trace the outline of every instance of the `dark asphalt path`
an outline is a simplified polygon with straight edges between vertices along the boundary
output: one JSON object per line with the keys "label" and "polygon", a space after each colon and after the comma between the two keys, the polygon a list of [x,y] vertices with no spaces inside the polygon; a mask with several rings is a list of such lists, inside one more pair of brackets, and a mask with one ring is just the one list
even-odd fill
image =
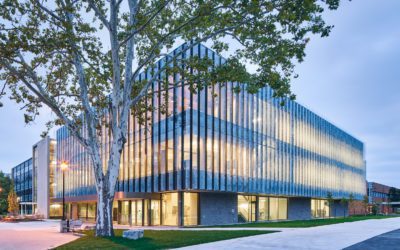
{"label": "dark asphalt path", "polygon": [[351,246],[344,249],[345,250],[400,250],[400,229],[379,235],[364,241]]}

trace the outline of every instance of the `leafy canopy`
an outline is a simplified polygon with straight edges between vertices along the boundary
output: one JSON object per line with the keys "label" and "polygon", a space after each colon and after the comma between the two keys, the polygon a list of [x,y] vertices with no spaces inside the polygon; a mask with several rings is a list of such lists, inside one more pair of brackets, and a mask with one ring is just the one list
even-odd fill
{"label": "leafy canopy", "polygon": [[[235,81],[247,83],[247,91],[254,93],[260,88],[268,85],[273,88],[277,97],[295,97],[290,90],[290,79],[296,76],[294,69],[295,63],[303,61],[305,55],[304,51],[312,33],[323,37],[328,35],[332,27],[325,23],[321,15],[326,9],[335,10],[339,5],[339,0],[242,0],[131,0],[127,1],[75,0],[3,0],[0,4],[0,79],[8,88],[11,99],[22,105],[27,123],[33,121],[45,104],[55,113],[57,118],[48,123],[49,128],[54,125],[67,124],[70,130],[77,132],[81,119],[80,113],[114,108],[128,103],[135,110],[142,110],[150,107],[143,104],[143,98],[148,92],[150,84],[157,80],[138,81],[139,73],[153,68],[154,62],[167,54],[178,41],[192,41],[193,46],[201,42],[207,42],[216,52],[229,54],[224,65],[211,69],[207,59],[170,57],[165,69],[183,74],[190,69],[195,70],[197,76],[185,80],[193,93],[218,82]],[[255,73],[247,73],[245,64],[256,65]],[[102,121],[97,114],[94,120],[98,128]],[[0,88],[0,97],[6,95],[7,87]],[[157,79],[167,86],[167,80]]]}

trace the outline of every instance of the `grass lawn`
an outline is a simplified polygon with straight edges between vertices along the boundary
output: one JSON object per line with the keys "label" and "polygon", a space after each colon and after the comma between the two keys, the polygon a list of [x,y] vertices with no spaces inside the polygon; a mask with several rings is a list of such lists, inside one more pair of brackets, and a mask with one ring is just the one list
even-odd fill
{"label": "grass lawn", "polygon": [[216,227],[257,227],[280,228],[291,228],[312,227],[326,225],[342,223],[347,222],[352,222],[371,219],[383,219],[397,217],[397,216],[373,215],[369,215],[365,216],[352,216],[344,218],[337,218],[317,219],[307,220],[285,221],[275,222],[267,222],[253,223],[237,224],[231,225],[213,226]]}
{"label": "grass lawn", "polygon": [[122,230],[115,229],[115,237],[104,237],[98,238],[94,237],[94,232],[92,231],[87,232],[87,235],[74,241],[61,246],[55,249],[165,249],[181,247],[210,242],[235,238],[256,235],[276,232],[274,231],[257,231],[255,230],[247,231],[194,231],[162,230],[158,231],[154,230],[145,230],[144,234],[144,238],[137,240],[131,240],[122,238]]}

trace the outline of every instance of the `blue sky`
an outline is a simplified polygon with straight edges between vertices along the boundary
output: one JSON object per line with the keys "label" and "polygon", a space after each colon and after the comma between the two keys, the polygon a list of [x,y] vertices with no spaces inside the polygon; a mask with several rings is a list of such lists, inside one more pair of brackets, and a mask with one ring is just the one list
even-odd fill
{"label": "blue sky", "polygon": [[[364,142],[367,162],[367,179],[389,185],[400,187],[400,82],[399,78],[400,52],[400,0],[360,0],[358,1],[343,1],[338,11],[324,14],[328,23],[336,25],[329,38],[322,38],[313,37],[306,51],[307,55],[304,62],[296,68],[301,77],[292,82],[294,92],[297,96],[297,101]],[[33,144],[40,140],[40,135],[43,129],[46,115],[42,117],[32,125],[26,126],[23,121],[23,114],[12,101],[5,101],[5,107],[0,108],[0,170],[9,172],[12,167],[30,157]]]}

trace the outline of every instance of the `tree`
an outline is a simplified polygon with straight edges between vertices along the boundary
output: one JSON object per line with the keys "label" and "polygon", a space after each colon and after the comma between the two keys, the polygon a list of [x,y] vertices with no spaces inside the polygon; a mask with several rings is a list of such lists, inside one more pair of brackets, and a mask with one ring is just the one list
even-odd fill
{"label": "tree", "polygon": [[364,195],[363,198],[364,213],[365,216],[367,213],[369,203],[369,199],[368,195]]}
{"label": "tree", "polygon": [[[332,207],[332,206],[334,202],[333,194],[330,192],[328,192],[326,197],[327,199],[328,204],[330,213],[329,216],[331,217],[332,215],[332,211],[331,213]],[[336,213],[335,214],[336,216]]]}
{"label": "tree", "polygon": [[19,204],[17,194],[16,194],[12,183],[10,192],[8,194],[8,199],[7,197],[8,205],[8,212],[12,214],[13,215],[18,215],[19,211]]}
{"label": "tree", "polygon": [[349,200],[345,197],[341,197],[343,198],[340,200],[340,202],[343,207],[343,217],[346,217],[346,205],[348,209]]}
{"label": "tree", "polygon": [[[290,90],[290,80],[297,76],[294,71],[295,63],[303,61],[305,48],[311,35],[328,36],[332,26],[327,25],[321,16],[324,11],[338,9],[339,0],[318,0],[304,1],[282,0],[248,1],[218,0],[108,0],[58,0],[54,1],[38,0],[5,0],[0,3],[0,78],[6,84],[1,88],[0,96],[4,96],[8,87],[11,98],[23,106],[25,122],[31,123],[46,106],[54,113],[55,119],[47,122],[47,129],[63,124],[87,151],[90,156],[95,177],[98,203],[97,209],[96,236],[112,236],[112,206],[119,169],[121,153],[127,139],[127,125],[130,112],[141,119],[148,110],[166,107],[151,107],[146,101],[153,83],[160,84],[164,90],[173,85],[187,85],[193,93],[218,83],[235,81],[247,84],[246,91],[254,93],[268,84],[274,91],[276,97],[282,99],[295,97]],[[189,49],[204,41],[218,53],[225,52],[235,44],[235,49],[223,65],[211,67],[210,60],[183,56]],[[105,166],[101,160],[101,143],[99,139],[102,127],[108,127],[112,138]],[[186,77],[183,81],[172,82],[157,75],[168,70]],[[181,51],[172,56],[167,54],[177,41],[188,41]],[[169,62],[158,70],[153,63],[165,55]],[[256,64],[257,70],[253,73],[247,73],[244,63]],[[139,72],[152,72],[148,80],[139,80]],[[192,77],[188,74],[190,70],[197,73]]]}
{"label": "tree", "polygon": [[7,213],[8,207],[8,203],[7,198],[11,188],[11,178],[10,178],[7,176],[1,171],[0,172],[0,215],[5,214]]}

